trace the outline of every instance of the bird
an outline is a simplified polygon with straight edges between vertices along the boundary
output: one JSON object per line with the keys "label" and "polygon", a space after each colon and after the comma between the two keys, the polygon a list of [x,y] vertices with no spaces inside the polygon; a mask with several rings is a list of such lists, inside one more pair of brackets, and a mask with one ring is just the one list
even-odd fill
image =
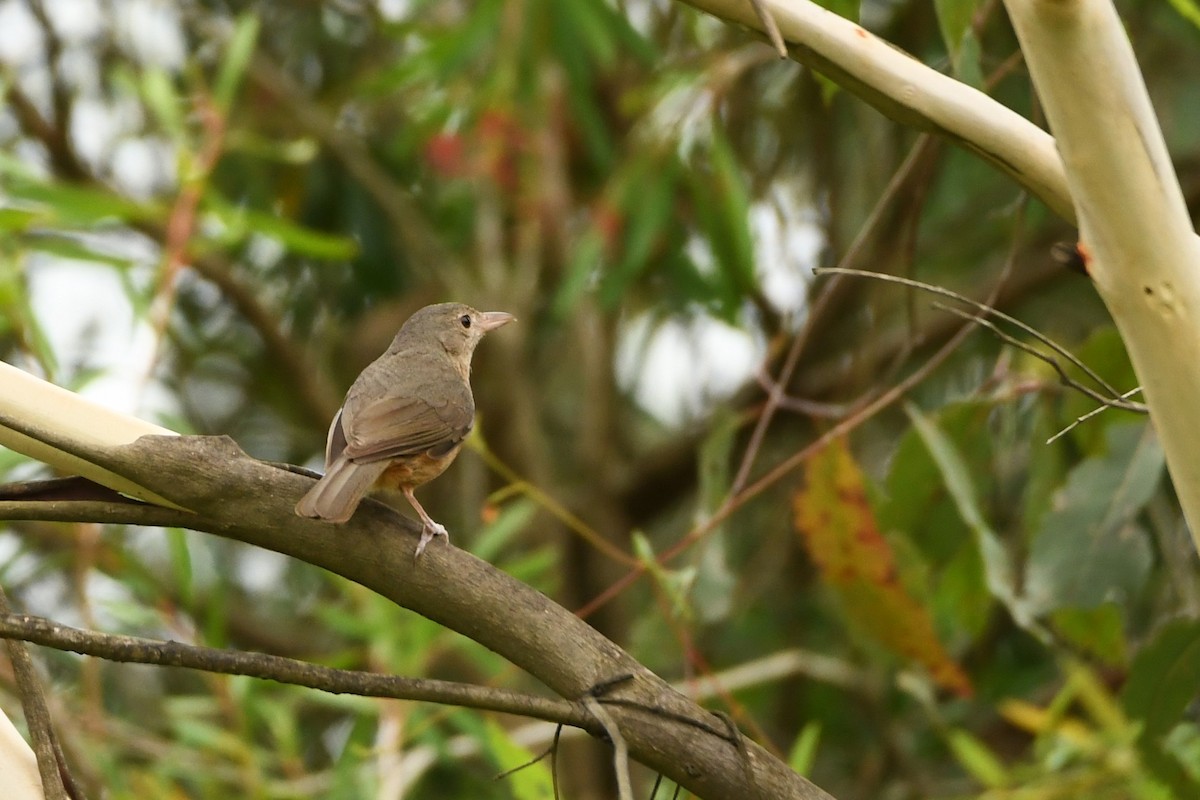
{"label": "bird", "polygon": [[419,309],[402,325],[388,349],[355,378],[339,411],[334,415],[327,437],[325,474],[295,506],[295,514],[339,524],[349,520],[365,495],[371,491],[399,489],[422,520],[422,533],[414,557],[418,559],[434,536],[449,538],[446,528],[432,519],[417,500],[412,490],[439,476],[454,460],[474,424],[475,406],[469,378],[473,353],[485,334],[515,320],[513,315],[500,311],[482,312],[461,303],[439,303]]}

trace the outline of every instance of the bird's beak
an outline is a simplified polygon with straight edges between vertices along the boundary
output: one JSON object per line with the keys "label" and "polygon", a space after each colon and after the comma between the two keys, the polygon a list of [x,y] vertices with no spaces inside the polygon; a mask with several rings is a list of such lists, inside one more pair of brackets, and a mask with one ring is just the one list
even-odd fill
{"label": "bird's beak", "polygon": [[485,333],[517,320],[514,316],[506,312],[491,311],[489,312],[481,312],[479,326]]}

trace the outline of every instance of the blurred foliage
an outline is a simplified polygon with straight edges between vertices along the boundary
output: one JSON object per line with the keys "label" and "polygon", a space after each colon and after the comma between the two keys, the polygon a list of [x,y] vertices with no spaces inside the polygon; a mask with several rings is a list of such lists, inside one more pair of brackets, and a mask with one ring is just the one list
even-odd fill
{"label": "blurred foliage", "polygon": [[[960,323],[906,290],[858,281],[813,287],[810,267],[841,259],[861,234],[857,267],[904,274],[987,300],[1061,341],[1122,392],[1135,384],[1120,341],[1086,279],[1059,267],[1048,251],[1074,232],[970,154],[919,138],[733,27],[667,0],[547,0],[111,3],[4,0],[0,121],[0,349],[5,360],[187,432],[230,434],[254,456],[314,464],[344,387],[421,304],[453,298],[520,317],[476,357],[479,439],[421,498],[464,546],[572,608],[584,608],[640,561],[648,575],[589,611],[591,622],[662,676],[717,690],[708,702],[838,798],[1191,798],[1200,790],[1200,601],[1195,558],[1150,425],[1123,411],[1096,415],[1050,445],[1045,440],[1094,407],[1032,356],[977,330],[898,405],[859,421],[847,438],[795,458],[833,424],[926,363]],[[94,797],[546,797],[547,764],[493,780],[549,744],[518,736],[521,721],[455,709],[336,696],[239,678],[112,664],[41,651],[53,674],[52,700],[70,758]],[[333,665],[528,689],[534,683],[474,643],[309,566],[190,532],[20,522],[0,533],[0,581],[28,610],[87,627],[291,655]],[[1000,3],[969,0],[823,3],[1026,115],[1037,111]],[[1192,0],[1120,2],[1189,199],[1200,195],[1200,42]],[[568,746],[558,769],[569,798],[612,795],[606,750]],[[802,324],[806,338],[783,405],[761,437],[752,436],[767,396],[754,376],[776,376]],[[15,481],[37,469],[4,451],[0,471]],[[656,351],[655,334],[673,324],[687,347]],[[684,395],[686,413],[664,414],[655,398]],[[806,290],[829,292],[823,311],[805,312]],[[749,485],[757,492],[729,516],[723,505]],[[914,148],[917,153],[894,194],[884,191]],[[19,718],[7,671],[0,704]],[[797,469],[755,484],[790,457]],[[654,777],[636,773],[644,797]]]}

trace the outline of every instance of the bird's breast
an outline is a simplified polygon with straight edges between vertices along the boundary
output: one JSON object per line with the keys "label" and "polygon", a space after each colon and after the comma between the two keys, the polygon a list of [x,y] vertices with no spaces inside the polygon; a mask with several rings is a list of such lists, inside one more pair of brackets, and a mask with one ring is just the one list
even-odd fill
{"label": "bird's breast", "polygon": [[461,441],[445,453],[434,455],[428,452],[393,460],[376,481],[377,488],[392,489],[414,488],[432,480],[444,472],[454,460],[461,448]]}

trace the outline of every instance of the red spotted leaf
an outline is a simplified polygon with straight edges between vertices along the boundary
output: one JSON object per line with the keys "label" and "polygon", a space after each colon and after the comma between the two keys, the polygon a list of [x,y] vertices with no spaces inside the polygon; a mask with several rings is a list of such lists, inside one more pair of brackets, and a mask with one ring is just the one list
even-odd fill
{"label": "red spotted leaf", "polygon": [[940,685],[964,696],[973,691],[968,677],[937,640],[930,612],[905,590],[898,577],[892,549],[879,530],[865,490],[863,476],[844,442],[839,439],[808,461],[805,486],[794,497],[795,523],[809,554],[826,582],[838,593],[844,613],[850,620],[894,653],[922,665]]}

